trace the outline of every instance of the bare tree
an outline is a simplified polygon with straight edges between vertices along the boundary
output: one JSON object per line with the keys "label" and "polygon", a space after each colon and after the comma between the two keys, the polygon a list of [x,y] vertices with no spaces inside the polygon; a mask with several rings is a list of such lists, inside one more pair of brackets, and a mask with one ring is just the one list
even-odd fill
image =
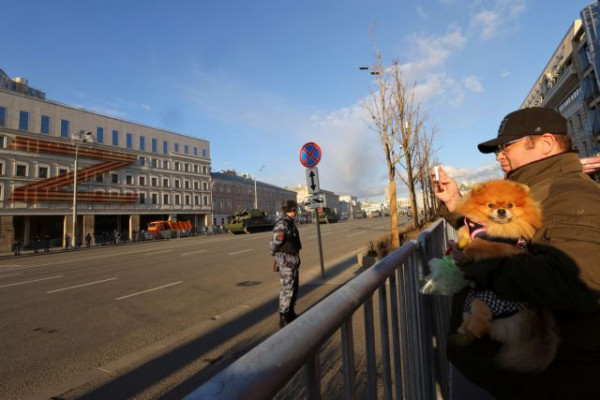
{"label": "bare tree", "polygon": [[436,152],[433,148],[434,139],[437,133],[437,129],[434,128],[429,130],[423,130],[417,139],[418,140],[417,149],[417,178],[418,184],[423,194],[422,199],[426,220],[428,220],[435,214],[436,204],[436,200],[430,178],[430,171],[433,165],[439,164],[435,154]]}
{"label": "bare tree", "polygon": [[403,171],[398,175],[408,189],[411,208],[413,213],[412,224],[412,228],[415,229],[419,226],[419,221],[418,208],[416,198],[416,191],[415,178],[418,174],[417,156],[419,140],[418,139],[424,129],[424,124],[427,119],[427,115],[422,109],[422,105],[415,97],[414,85],[409,88],[406,86],[399,63],[395,61],[391,69],[392,81],[392,105],[394,110],[393,117],[393,130],[399,146],[398,152],[402,154],[398,159],[398,164]]}
{"label": "bare tree", "polygon": [[389,183],[390,220],[392,239],[392,245],[394,249],[400,246],[399,236],[397,202],[396,179],[396,166],[403,154],[395,152],[396,144],[395,142],[397,137],[394,130],[395,116],[395,110],[393,104],[394,95],[393,90],[393,86],[388,79],[388,75],[384,69],[382,61],[382,55],[375,45],[375,63],[372,67],[371,74],[376,76],[376,81],[377,91],[371,93],[370,97],[366,98],[363,102],[365,108],[368,112],[372,123],[372,127],[379,137],[386,162],[387,172]]}

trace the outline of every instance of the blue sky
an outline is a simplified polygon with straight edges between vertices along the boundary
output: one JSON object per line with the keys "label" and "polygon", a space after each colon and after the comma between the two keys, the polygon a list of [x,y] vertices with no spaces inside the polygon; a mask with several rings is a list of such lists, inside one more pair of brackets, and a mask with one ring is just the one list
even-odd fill
{"label": "blue sky", "polygon": [[45,91],[48,99],[211,141],[212,170],[231,169],[256,175],[259,180],[283,186],[305,183],[305,172],[298,159],[301,146],[310,140],[320,144],[323,154],[319,167],[321,188],[366,199],[381,201],[386,183],[385,164],[378,137],[369,126],[361,101],[374,89],[372,76],[358,68],[374,62],[374,52],[369,32],[375,25],[375,40],[387,64],[397,59],[405,69],[405,78],[417,85],[420,98],[429,114],[428,127],[437,129],[437,157],[456,177],[471,177],[496,168],[493,156],[479,154],[475,144],[494,137],[503,115],[518,108],[574,20],[590,0],[432,0],[420,1],[356,0],[252,1],[60,0],[54,1],[0,0],[3,17],[1,27],[3,55],[0,66],[8,75],[27,77],[30,85]]}

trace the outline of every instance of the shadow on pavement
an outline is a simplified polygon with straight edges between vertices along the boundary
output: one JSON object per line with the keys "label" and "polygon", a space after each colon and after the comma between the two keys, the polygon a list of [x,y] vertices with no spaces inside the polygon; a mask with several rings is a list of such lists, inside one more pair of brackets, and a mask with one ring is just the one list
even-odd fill
{"label": "shadow on pavement", "polygon": [[[195,363],[207,362],[202,358],[208,350],[216,348],[236,336],[240,332],[246,330],[268,318],[276,318],[278,306],[278,296],[274,294],[272,299],[255,308],[250,312],[244,314],[181,346],[144,363],[78,397],[85,399],[132,398],[164,379]],[[264,340],[267,337],[258,337],[237,346],[211,365],[162,394],[160,399],[180,399]],[[326,269],[326,280],[342,274],[349,268],[356,266],[356,254],[342,260]],[[325,283],[320,276],[301,283],[301,298],[315,290],[320,284]],[[362,272],[363,268],[357,268],[349,279]],[[332,287],[330,294],[342,284]]]}

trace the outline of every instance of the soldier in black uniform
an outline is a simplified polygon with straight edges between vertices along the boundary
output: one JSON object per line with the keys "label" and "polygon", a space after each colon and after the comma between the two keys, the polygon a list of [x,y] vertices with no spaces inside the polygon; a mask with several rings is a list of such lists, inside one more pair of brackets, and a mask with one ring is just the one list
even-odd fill
{"label": "soldier in black uniform", "polygon": [[299,282],[299,273],[300,261],[299,252],[301,248],[300,235],[293,219],[297,216],[298,206],[295,200],[287,200],[282,203],[281,207],[283,212],[278,218],[273,230],[273,235],[270,245],[271,254],[275,257],[275,269],[279,272],[281,285],[279,303],[280,323],[280,327],[283,327],[292,321],[296,316],[294,309],[298,294]]}

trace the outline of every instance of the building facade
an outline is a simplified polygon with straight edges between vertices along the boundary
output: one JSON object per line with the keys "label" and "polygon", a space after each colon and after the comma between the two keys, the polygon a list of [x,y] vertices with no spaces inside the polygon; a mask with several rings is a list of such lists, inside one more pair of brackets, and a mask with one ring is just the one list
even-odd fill
{"label": "building facade", "polygon": [[45,99],[45,93],[29,86],[24,78],[11,79],[0,69],[0,251],[7,251],[15,240],[26,246],[37,237],[51,238],[55,244],[66,245],[68,238],[72,239],[73,221],[76,221],[76,237],[81,238],[90,233],[97,236],[107,232],[119,231],[122,238],[132,238],[154,220],[168,220],[191,221],[194,227],[198,228],[209,223],[212,211],[210,192],[210,147],[208,141],[99,114]]}
{"label": "building facade", "polygon": [[600,6],[597,1],[582,10],[580,14],[581,18],[574,21],[556,50],[548,62],[521,106],[522,108],[535,106],[552,108],[560,112],[568,120],[568,132],[581,158],[600,154],[600,45],[597,33],[600,26]]}
{"label": "building facade", "polygon": [[296,198],[296,193],[292,191],[273,185],[263,182],[258,181],[247,175],[240,175],[234,171],[223,171],[211,173],[212,181],[213,215],[212,223],[216,226],[221,226],[227,223],[228,217],[239,211],[250,209],[258,209],[266,212],[270,220],[275,221],[276,216],[281,212],[281,203],[286,200]]}

